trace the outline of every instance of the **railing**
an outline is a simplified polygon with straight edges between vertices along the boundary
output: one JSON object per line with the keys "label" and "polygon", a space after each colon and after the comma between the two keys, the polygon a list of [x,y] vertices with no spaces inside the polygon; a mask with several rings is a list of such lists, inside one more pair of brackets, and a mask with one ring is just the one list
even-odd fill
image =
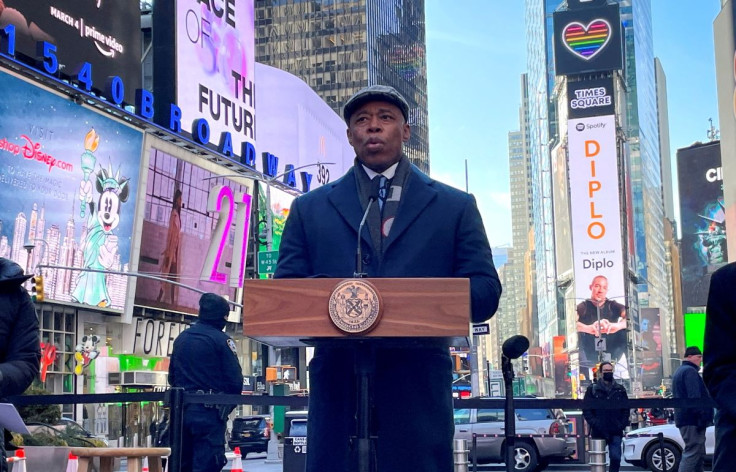
{"label": "railing", "polygon": [[[305,408],[308,404],[308,397],[300,396],[266,396],[218,394],[208,395],[187,394],[181,389],[171,389],[165,392],[105,394],[65,394],[22,396],[10,397],[9,401],[17,406],[61,404],[160,402],[166,403],[170,408],[171,455],[168,470],[172,472],[181,472],[181,433],[185,406],[191,404],[205,404],[267,406],[288,406],[294,408]],[[693,408],[692,400],[684,399],[639,398],[616,404],[603,400],[592,400],[584,403],[583,400],[560,399],[515,398],[514,403],[515,408],[544,408],[570,410],[582,410],[584,406],[591,409],[674,408]],[[504,409],[505,399],[501,398],[454,399],[455,409],[469,408]],[[554,436],[564,438],[570,437],[581,438],[584,434],[537,435],[519,434],[514,437]],[[478,470],[474,451],[477,438],[487,435],[474,435],[473,440],[473,470]],[[698,400],[698,407],[709,406],[715,407],[715,403],[710,400]],[[664,441],[660,437],[660,447],[664,450]]]}

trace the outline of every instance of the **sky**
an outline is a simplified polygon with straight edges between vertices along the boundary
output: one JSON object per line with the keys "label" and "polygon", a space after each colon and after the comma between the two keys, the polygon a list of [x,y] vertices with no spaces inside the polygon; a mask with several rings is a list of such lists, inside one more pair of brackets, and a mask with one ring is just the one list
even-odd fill
{"label": "sky", "polygon": [[[465,161],[468,168],[468,189],[477,199],[491,245],[495,247],[512,245],[508,160],[508,132],[519,130],[520,77],[526,70],[526,49],[524,0],[425,0],[427,47],[430,155],[431,177],[465,190]],[[675,153],[678,148],[686,147],[697,141],[706,141],[711,117],[717,129],[718,117],[712,24],[720,9],[720,0],[651,0],[654,55],[660,58],[667,78],[670,142],[673,178],[676,183]]]}

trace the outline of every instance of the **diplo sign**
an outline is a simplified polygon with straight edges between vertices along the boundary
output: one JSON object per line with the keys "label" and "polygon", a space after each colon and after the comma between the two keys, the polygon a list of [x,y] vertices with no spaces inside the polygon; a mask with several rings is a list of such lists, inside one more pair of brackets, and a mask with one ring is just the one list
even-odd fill
{"label": "diplo sign", "polygon": [[615,119],[613,115],[568,120],[568,127],[570,191],[576,296],[580,298],[589,298],[591,281],[597,276],[605,276],[608,280],[609,294],[619,296],[624,294],[624,277],[621,231]]}

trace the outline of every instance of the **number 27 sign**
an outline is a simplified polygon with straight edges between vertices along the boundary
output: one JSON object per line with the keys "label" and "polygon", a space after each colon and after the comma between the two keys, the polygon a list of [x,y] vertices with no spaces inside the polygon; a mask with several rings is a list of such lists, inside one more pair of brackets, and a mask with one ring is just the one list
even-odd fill
{"label": "number 27 sign", "polygon": [[[207,208],[208,212],[216,212],[219,216],[202,269],[201,279],[222,284],[227,284],[231,287],[242,287],[243,283],[249,231],[252,200],[251,194],[235,192],[228,186],[221,185],[213,188],[209,194]],[[219,271],[218,269],[226,244],[230,237],[230,231],[234,231],[234,239],[232,261],[229,274]]]}

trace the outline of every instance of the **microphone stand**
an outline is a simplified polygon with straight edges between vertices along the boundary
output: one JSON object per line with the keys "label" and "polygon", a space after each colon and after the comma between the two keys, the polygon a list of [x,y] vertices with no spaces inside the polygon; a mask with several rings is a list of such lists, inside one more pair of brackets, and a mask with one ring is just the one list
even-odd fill
{"label": "microphone stand", "polygon": [[[369,341],[356,341],[358,345],[355,351],[356,358],[355,367],[355,376],[357,383],[357,391],[358,395],[356,417],[356,437],[358,467],[357,472],[370,472],[376,468],[377,464],[370,462],[375,450],[375,442],[376,437],[372,435],[371,412],[371,393],[372,389],[371,378],[375,369],[375,350]],[[371,195],[362,219],[359,225],[358,232],[356,255],[356,269],[354,273],[354,278],[365,278],[368,274],[363,272],[362,249],[361,235],[372,205],[377,197],[377,191],[375,195]]]}
{"label": "microphone stand", "polygon": [[515,468],[515,461],[514,457],[515,453],[515,414],[513,402],[513,387],[514,371],[511,359],[504,354],[502,357],[502,370],[505,388],[505,410],[504,419],[505,441],[506,448],[505,451],[505,463],[507,472],[514,472]]}

